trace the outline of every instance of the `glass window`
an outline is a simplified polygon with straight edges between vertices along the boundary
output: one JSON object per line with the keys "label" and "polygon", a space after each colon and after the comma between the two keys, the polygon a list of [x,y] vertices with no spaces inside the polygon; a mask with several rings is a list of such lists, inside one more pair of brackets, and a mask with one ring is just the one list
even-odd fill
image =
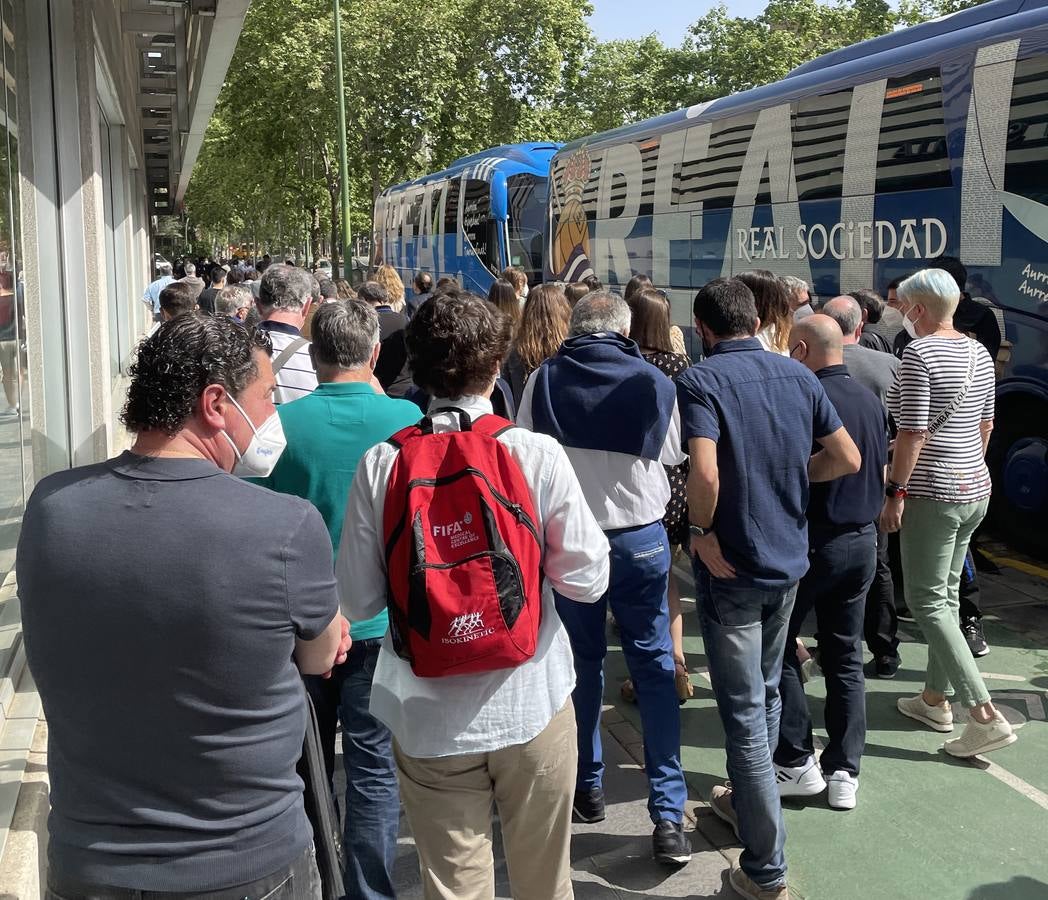
{"label": "glass window", "polygon": [[1048,177],[1045,160],[1048,153],[1048,53],[1039,53],[1017,62],[1013,85],[1008,128],[1005,179],[1005,190],[1044,204],[1048,202]]}
{"label": "glass window", "polygon": [[531,174],[511,175],[507,180],[509,208],[509,264],[522,268],[527,274],[531,286],[542,281],[542,261],[543,231],[548,190],[548,180]]}
{"label": "glass window", "polygon": [[842,192],[845,145],[852,99],[852,89],[805,99],[795,103],[793,113],[793,148],[798,196],[799,200],[839,198]]}
{"label": "glass window", "polygon": [[456,234],[458,231],[458,215],[459,201],[461,190],[461,182],[458,178],[449,182],[447,188],[447,198],[445,206],[444,221],[444,232],[450,234]]}
{"label": "glass window", "polygon": [[406,224],[411,226],[413,230],[413,234],[418,234],[419,230],[421,212],[424,194],[421,189],[416,191],[409,203],[407,213],[407,220]]}
{"label": "glass window", "polygon": [[[683,160],[681,175],[681,204],[688,204],[702,201],[705,209],[731,208],[734,203],[737,184],[745,160],[750,138],[756,123],[756,114],[748,114],[714,122],[712,126],[708,152],[705,159]],[[757,199],[758,204],[770,202],[770,191],[766,172],[764,173]]]}
{"label": "glass window", "polygon": [[466,237],[485,266],[489,268],[497,267],[497,248],[492,241],[493,222],[490,211],[490,184],[482,180],[471,179],[466,181],[462,199],[463,215],[463,230]]}
{"label": "glass window", "polygon": [[882,114],[878,150],[876,192],[881,193],[947,187],[951,185],[950,165],[944,116],[941,74],[938,69],[930,69],[888,80]]}

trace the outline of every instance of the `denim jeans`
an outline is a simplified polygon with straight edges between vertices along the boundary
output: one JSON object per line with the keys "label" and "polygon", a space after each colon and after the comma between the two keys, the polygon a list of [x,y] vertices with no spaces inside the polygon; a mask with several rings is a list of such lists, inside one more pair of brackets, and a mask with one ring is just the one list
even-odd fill
{"label": "denim jeans", "polygon": [[822,533],[810,526],[810,568],[798,586],[797,597],[788,628],[780,688],[782,707],[779,739],[773,761],[784,766],[797,767],[814,754],[812,722],[800,674],[800,664],[793,649],[808,612],[815,609],[819,636],[819,660],[826,682],[825,725],[830,739],[821,757],[821,767],[827,775],[841,769],[857,777],[866,734],[865,691],[862,649],[864,608],[877,563],[877,533],[874,525],[834,535]]}
{"label": "denim jeans", "polygon": [[391,879],[399,830],[400,800],[390,731],[370,715],[369,709],[372,681],[382,641],[377,638],[354,642],[347,661],[336,669],[330,679],[306,678],[307,687],[317,708],[326,760],[330,749],[329,775],[333,774],[335,729],[338,721],[342,726],[343,760],[347,782],[344,813],[344,842],[346,857],[346,900],[383,900],[395,897]]}
{"label": "denim jeans", "polygon": [[895,602],[895,588],[889,550],[891,539],[887,532],[877,532],[877,556],[874,578],[866,597],[864,621],[864,635],[867,646],[874,657],[898,659],[898,620]]}
{"label": "denim jeans", "polygon": [[653,823],[665,819],[681,823],[687,791],[680,759],[680,707],[675,685],[675,666],[670,635],[667,602],[670,553],[664,525],[660,521],[649,525],[605,532],[610,545],[610,577],[608,591],[594,604],[577,603],[556,595],[557,610],[567,630],[573,650],[577,683],[573,695],[578,734],[578,792],[601,787],[603,771],[600,719],[604,683],[603,664],[607,649],[606,614],[608,603],[620,628],[622,650],[635,688],[643,731],[646,772],[649,780],[648,810]]}
{"label": "denim jeans", "polygon": [[727,771],[733,787],[732,800],[739,824],[739,836],[744,848],[739,864],[757,885],[767,888],[784,884],[787,869],[784,855],[785,829],[777,783],[772,765],[772,753],[778,742],[780,711],[779,686],[787,629],[797,590],[796,583],[772,588],[749,586],[713,578],[697,559],[693,559],[697,605],[712,685],[726,736]]}
{"label": "denim jeans", "polygon": [[322,900],[321,883],[312,846],[291,864],[268,876],[250,883],[216,891],[183,893],[145,891],[86,884],[49,875],[44,900]]}

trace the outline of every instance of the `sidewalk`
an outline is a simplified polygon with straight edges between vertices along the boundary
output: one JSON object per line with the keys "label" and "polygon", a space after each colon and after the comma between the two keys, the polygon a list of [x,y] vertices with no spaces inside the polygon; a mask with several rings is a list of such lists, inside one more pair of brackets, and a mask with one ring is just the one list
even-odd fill
{"label": "sidewalk", "polygon": [[[640,897],[669,898],[732,898],[736,896],[726,881],[733,848],[724,846],[732,836],[708,810],[703,810],[696,830],[694,794],[687,804],[684,827],[692,841],[693,861],[679,870],[658,865],[651,856],[652,825],[647,810],[647,781],[637,759],[643,751],[639,733],[613,706],[604,713],[605,792],[608,818],[595,825],[573,825],[572,856],[572,877],[576,900],[623,900]],[[421,900],[417,859],[406,821],[402,818],[400,848],[394,880],[398,900]],[[511,897],[500,840],[496,830],[495,848],[497,898],[507,900]]]}

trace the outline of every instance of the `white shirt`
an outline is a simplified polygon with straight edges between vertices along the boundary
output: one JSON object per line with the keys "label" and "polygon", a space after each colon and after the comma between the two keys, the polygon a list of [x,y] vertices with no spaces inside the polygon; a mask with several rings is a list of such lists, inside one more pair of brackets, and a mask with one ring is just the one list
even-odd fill
{"label": "white shirt", "polygon": [[[579,484],[562,449],[553,439],[517,427],[498,437],[520,466],[531,492],[544,540],[542,614],[535,656],[518,667],[485,673],[419,679],[408,663],[397,656],[387,631],[376,667],[370,700],[370,713],[389,728],[406,755],[424,758],[488,752],[525,743],[539,734],[567,702],[575,683],[573,660],[568,636],[556,612],[552,591],[579,602],[596,602],[608,588],[609,544],[585,504]],[[350,491],[336,567],[343,612],[351,622],[372,618],[386,606],[387,594],[383,531],[383,515],[387,483],[398,451],[386,441],[368,450],[361,460]],[[476,416],[493,411],[489,399],[469,396],[455,401],[432,399],[429,409],[437,433],[458,429],[457,415],[438,411],[451,404]]]}
{"label": "white shirt", "polygon": [[[310,344],[307,340],[291,356],[275,375],[276,387],[273,397],[274,404],[279,405],[291,402],[313,392],[318,384],[309,351]],[[302,335],[278,328],[266,329],[272,343],[272,360],[275,361],[292,342],[299,339]]]}
{"label": "white shirt", "polygon": [[[589,507],[603,531],[646,525],[659,521],[664,517],[671,493],[665,467],[682,464],[687,458],[682,450],[679,410],[675,403],[659,460],[651,460],[624,453],[567,447],[563,448],[574,469]],[[532,406],[535,380],[533,372],[525,386],[516,420],[518,426],[533,429]]]}

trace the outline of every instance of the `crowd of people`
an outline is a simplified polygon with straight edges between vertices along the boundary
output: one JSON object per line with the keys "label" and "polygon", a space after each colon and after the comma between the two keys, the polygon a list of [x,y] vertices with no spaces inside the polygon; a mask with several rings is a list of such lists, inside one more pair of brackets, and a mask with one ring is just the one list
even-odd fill
{"label": "crowd of people", "polygon": [[[939,733],[954,731],[951,697],[968,709],[967,725],[943,750],[963,758],[1008,746],[1016,736],[991,701],[975,660],[985,653],[968,544],[986,512],[991,486],[984,458],[994,416],[994,315],[966,293],[961,263],[946,257],[877,293],[863,290],[818,304],[804,281],[757,271],[711,281],[695,295],[692,314],[703,354],[693,362],[664,292],[638,274],[619,295],[595,281],[531,286],[519,268],[503,271],[486,298],[420,271],[408,289],[386,264],[355,289],[322,262],[312,271],[270,259],[161,272],[143,295],[159,323],[138,349],[122,420],[136,440],[120,457],[41,480],[26,508],[17,561],[27,655],[49,720],[51,793],[48,896],[57,900],[143,896],[231,898],[391,898],[401,804],[415,840],[424,895],[431,900],[494,898],[493,807],[497,810],[514,898],[570,899],[570,824],[606,818],[600,721],[610,614],[630,673],[621,693],[641,714],[654,859],[673,867],[690,861],[679,709],[694,693],[684,652],[681,593],[672,562],[688,557],[710,680],[725,733],[727,781],[708,800],[744,846],[729,879],[750,900],[788,899],[782,797],[826,796],[833,809],[856,807],[866,726],[864,678],[897,674],[899,615],[914,618],[929,645],[924,691],[898,702],[899,713]],[[344,882],[332,891],[316,865],[315,840],[296,770],[310,708],[316,712],[327,778],[334,783],[337,731],[342,730]],[[817,759],[804,683],[817,668],[826,679],[826,747]],[[818,646],[804,647],[799,636],[814,613]]]}

